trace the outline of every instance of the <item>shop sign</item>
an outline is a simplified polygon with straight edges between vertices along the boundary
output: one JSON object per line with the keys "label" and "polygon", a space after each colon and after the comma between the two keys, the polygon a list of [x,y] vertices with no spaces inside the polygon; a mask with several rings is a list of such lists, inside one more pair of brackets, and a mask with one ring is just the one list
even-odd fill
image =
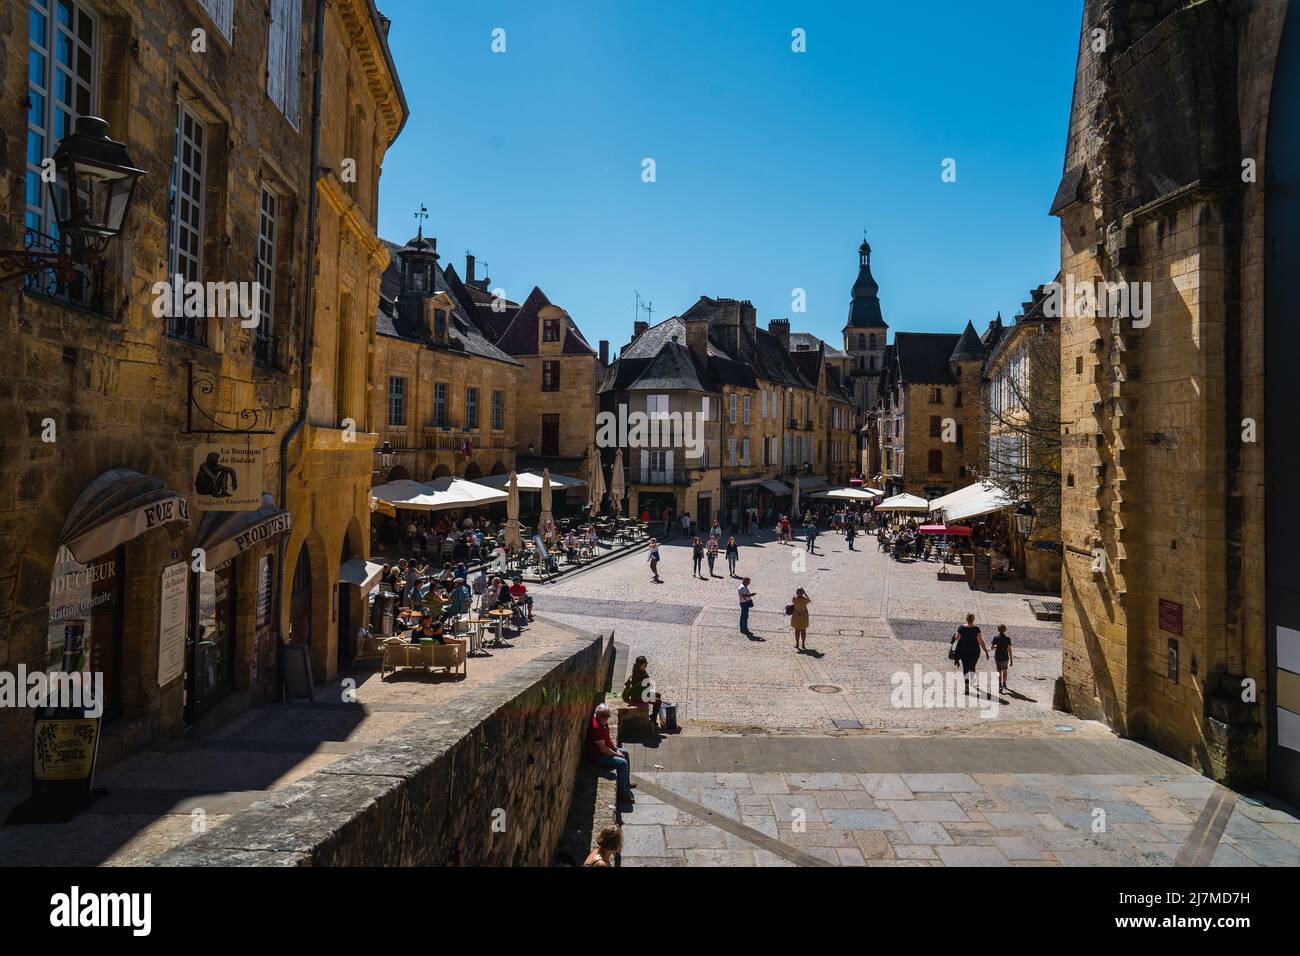
{"label": "shop sign", "polygon": [[248,443],[228,442],[199,443],[194,449],[192,490],[195,506],[199,511],[233,512],[258,510],[262,503],[263,475],[265,448]]}
{"label": "shop sign", "polygon": [[184,561],[166,567],[162,573],[159,624],[158,683],[160,687],[181,676],[184,672],[188,601],[188,589],[189,567]]}

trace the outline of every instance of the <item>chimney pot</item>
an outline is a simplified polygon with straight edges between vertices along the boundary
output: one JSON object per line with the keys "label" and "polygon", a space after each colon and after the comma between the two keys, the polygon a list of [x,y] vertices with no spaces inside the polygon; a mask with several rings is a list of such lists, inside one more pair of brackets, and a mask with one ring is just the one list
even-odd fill
{"label": "chimney pot", "polygon": [[476,260],[474,255],[466,252],[466,285],[473,285],[476,278],[475,274]]}
{"label": "chimney pot", "polygon": [[608,365],[609,361],[609,344],[608,340],[599,340],[599,358],[602,365]]}
{"label": "chimney pot", "polygon": [[636,320],[634,323],[634,338],[641,335],[643,333],[648,330],[648,322],[644,320]]}

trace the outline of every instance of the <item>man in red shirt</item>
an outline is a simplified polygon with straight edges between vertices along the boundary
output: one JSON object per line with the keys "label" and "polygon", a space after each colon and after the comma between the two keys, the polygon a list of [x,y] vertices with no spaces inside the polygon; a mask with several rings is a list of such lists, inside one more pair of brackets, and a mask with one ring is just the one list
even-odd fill
{"label": "man in red shirt", "polygon": [[635,803],[630,781],[630,758],[627,751],[615,747],[608,725],[611,713],[609,705],[602,703],[597,706],[587,732],[587,755],[594,765],[615,770],[617,775],[617,798],[622,802]]}
{"label": "man in red shirt", "polygon": [[533,599],[528,595],[526,586],[522,583],[522,576],[517,575],[513,578],[513,582],[509,588],[509,592],[514,602],[515,607],[522,613],[525,608],[527,622],[533,622]]}

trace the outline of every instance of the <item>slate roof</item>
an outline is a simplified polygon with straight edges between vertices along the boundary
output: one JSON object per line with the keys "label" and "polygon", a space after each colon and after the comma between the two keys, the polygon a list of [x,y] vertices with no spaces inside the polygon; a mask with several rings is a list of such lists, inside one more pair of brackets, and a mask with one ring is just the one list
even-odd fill
{"label": "slate roof", "polygon": [[[1044,311],[1044,303],[1046,296],[1046,286],[1041,286],[1030,291],[1030,300],[1022,304],[1022,312],[1015,317],[1013,324],[1003,328],[995,343],[987,350],[984,365],[986,370],[1002,352],[1014,337],[1014,331],[1024,325],[1038,323],[1049,323],[1059,321],[1054,317],[1047,316]],[[1059,281],[1060,276],[1059,272],[1055,281]]]}
{"label": "slate roof", "polygon": [[962,336],[951,333],[920,333],[896,332],[894,338],[894,367],[900,380],[906,384],[931,384],[936,385],[957,384],[949,365],[950,357]]}
{"label": "slate roof", "polygon": [[982,360],[984,353],[983,343],[975,330],[972,322],[969,320],[948,360],[952,362],[974,360]]}
{"label": "slate roof", "polygon": [[[600,392],[628,389],[691,389],[718,392],[726,385],[749,388],[758,386],[752,368],[735,360],[723,349],[711,341],[707,345],[707,367],[703,367],[686,345],[685,322],[679,317],[672,317],[645,330],[631,343],[623,349],[619,357],[607,367]],[[646,369],[666,352],[671,352],[674,358],[665,360],[648,373]],[[688,358],[691,365],[691,374],[682,365]]]}
{"label": "slate roof", "polygon": [[810,333],[804,332],[790,332],[790,352],[805,350],[815,350],[821,346],[825,346],[825,356],[830,359],[848,359],[848,354]]}
{"label": "slate roof", "polygon": [[[449,331],[450,350],[517,365],[521,364],[490,342],[472,320],[459,299],[452,291],[441,266],[435,264],[434,292],[446,292],[451,299],[453,307]],[[397,253],[402,248],[390,242],[384,241],[394,256],[381,277],[379,306],[376,324],[377,334],[432,346],[432,342],[401,333],[397,319],[397,298],[401,290],[401,271]]]}
{"label": "slate roof", "polygon": [[879,287],[870,270],[870,246],[864,241],[860,247],[861,264],[858,276],[852,288],[852,297],[848,315],[847,327],[868,329],[887,328],[884,322],[878,296]]}

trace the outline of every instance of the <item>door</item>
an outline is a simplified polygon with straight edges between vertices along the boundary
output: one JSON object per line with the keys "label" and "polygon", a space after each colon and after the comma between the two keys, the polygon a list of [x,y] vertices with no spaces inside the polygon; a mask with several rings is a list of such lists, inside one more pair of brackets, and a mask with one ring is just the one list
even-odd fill
{"label": "door", "polygon": [[305,541],[298,555],[291,586],[290,619],[290,641],[294,643],[310,643],[312,620],[312,572],[310,558]]}

